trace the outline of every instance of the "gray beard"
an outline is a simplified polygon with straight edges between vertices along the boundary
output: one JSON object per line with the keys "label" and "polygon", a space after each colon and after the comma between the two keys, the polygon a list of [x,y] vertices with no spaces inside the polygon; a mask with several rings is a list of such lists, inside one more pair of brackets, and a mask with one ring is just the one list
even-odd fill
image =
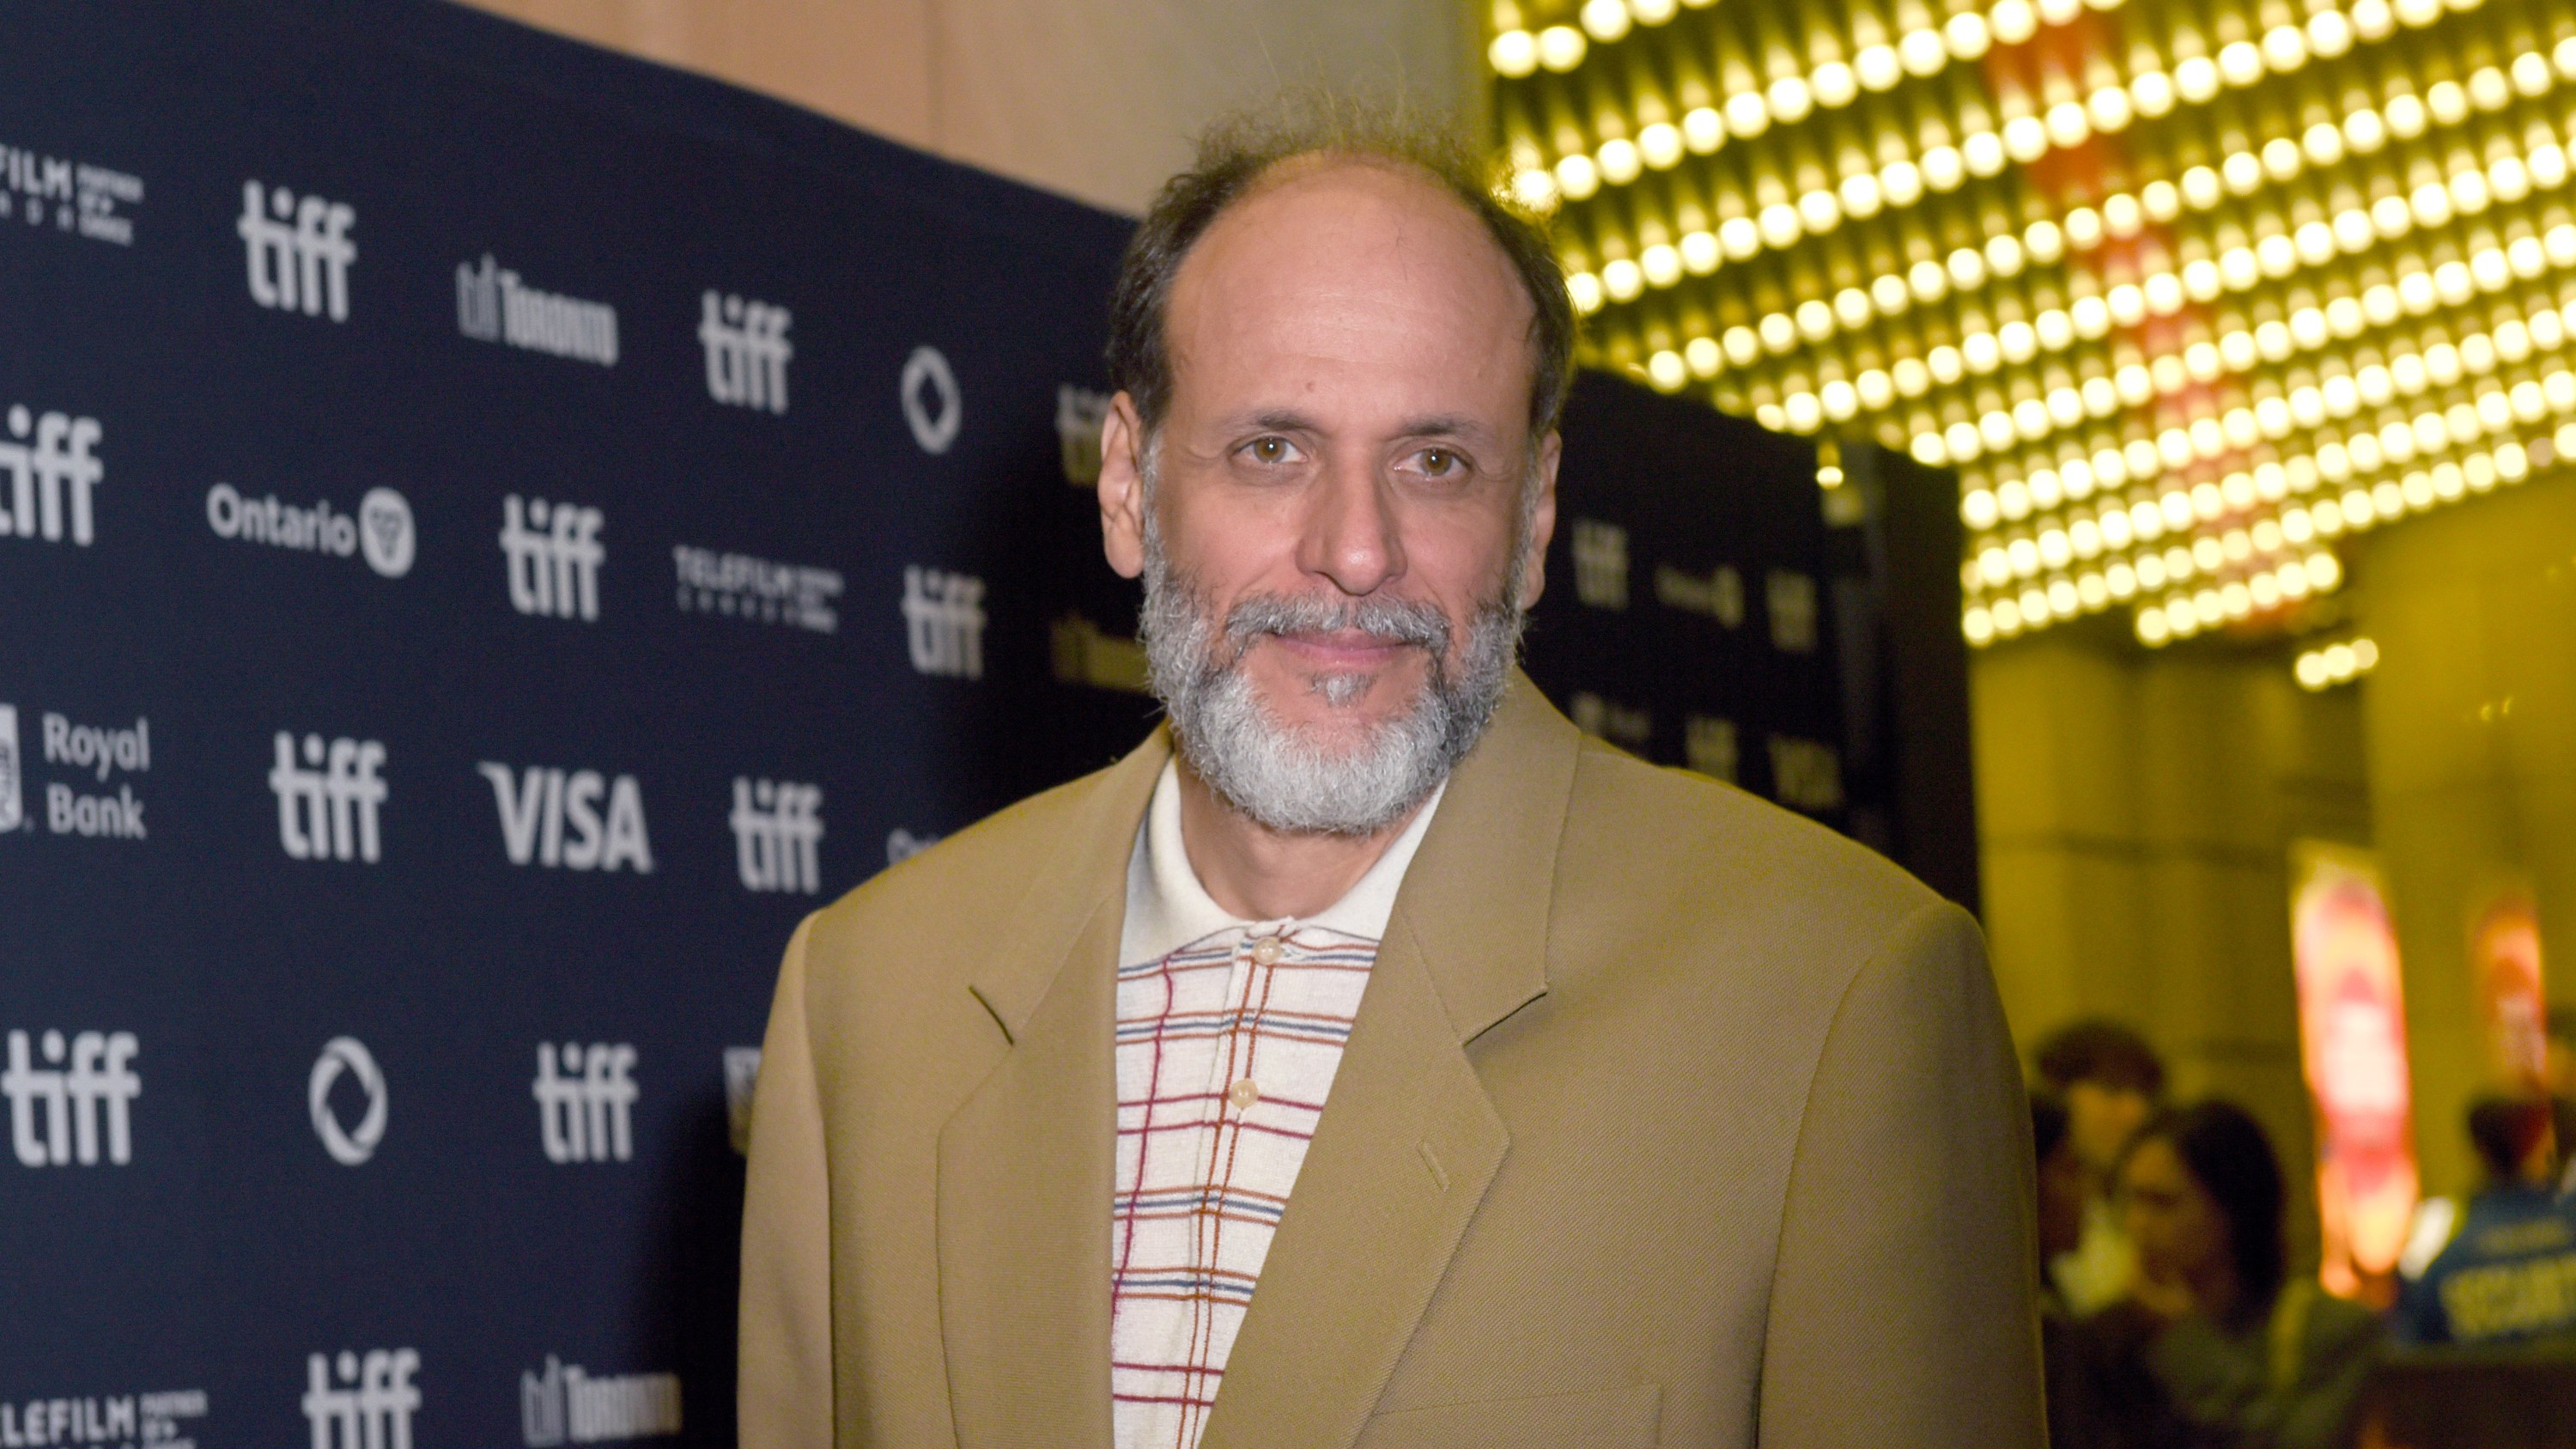
{"label": "gray beard", "polygon": [[[1203,590],[1169,562],[1148,503],[1145,533],[1144,602],[1139,626],[1152,688],[1167,710],[1179,754],[1192,770],[1232,806],[1263,827],[1287,833],[1369,836],[1390,828],[1426,800],[1479,739],[1500,701],[1524,626],[1518,551],[1497,596],[1478,605],[1458,668],[1450,668],[1451,625],[1437,607],[1412,601],[1260,595],[1241,600],[1218,621]],[[1367,730],[1356,744],[1334,748],[1273,717],[1242,667],[1243,655],[1263,635],[1357,629],[1384,641],[1421,647],[1429,656],[1428,676],[1417,700],[1399,715]],[[1343,708],[1367,690],[1368,674],[1326,674],[1310,686],[1330,707]]]}

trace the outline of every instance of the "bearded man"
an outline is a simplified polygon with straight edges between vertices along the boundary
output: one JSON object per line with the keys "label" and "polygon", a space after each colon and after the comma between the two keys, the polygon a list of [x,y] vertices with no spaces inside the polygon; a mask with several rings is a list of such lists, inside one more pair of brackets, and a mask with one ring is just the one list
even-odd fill
{"label": "bearded man", "polygon": [[1222,129],[1140,225],[1114,297],[1100,509],[1109,564],[1144,581],[1143,634],[1167,723],[1119,765],[1020,804],[880,876],[804,923],[786,951],[755,1101],[743,1262],[739,1436],[746,1449],[962,1445],[1214,1449],[1224,1446],[2037,1446],[2041,1443],[2025,1097],[1973,924],[1883,859],[1725,785],[1643,764],[1580,735],[1513,666],[1550,532],[1574,319],[1543,236],[1495,202],[1460,149],[1349,118]]}

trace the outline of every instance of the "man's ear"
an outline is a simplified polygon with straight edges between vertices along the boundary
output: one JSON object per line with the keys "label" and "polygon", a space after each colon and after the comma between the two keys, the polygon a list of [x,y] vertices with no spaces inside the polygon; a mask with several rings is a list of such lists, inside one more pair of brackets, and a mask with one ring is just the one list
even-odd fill
{"label": "man's ear", "polygon": [[1125,578],[1138,578],[1144,567],[1145,494],[1140,449],[1145,446],[1142,427],[1130,394],[1122,390],[1114,396],[1103,421],[1100,470],[1097,486],[1105,555],[1114,572]]}
{"label": "man's ear", "polygon": [[1529,504],[1530,514],[1526,529],[1527,553],[1523,560],[1521,608],[1533,607],[1543,593],[1545,582],[1545,561],[1556,520],[1557,497],[1556,486],[1561,453],[1561,433],[1552,429],[1540,443],[1537,460],[1538,484]]}

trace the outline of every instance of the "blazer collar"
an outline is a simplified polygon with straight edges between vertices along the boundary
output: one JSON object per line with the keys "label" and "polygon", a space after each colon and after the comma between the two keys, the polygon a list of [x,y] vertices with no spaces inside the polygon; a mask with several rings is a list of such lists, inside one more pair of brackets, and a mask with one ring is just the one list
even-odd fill
{"label": "blazer collar", "polygon": [[[1509,1148],[1509,1133],[1481,1086],[1464,1044],[1545,993],[1549,894],[1581,737],[1516,670],[1491,727],[1454,775],[1403,884],[1333,1090],[1230,1362],[1202,1449],[1249,1441],[1348,1446],[1365,1422]],[[1105,1449],[1109,1441],[1109,1255],[1115,1148],[1114,981],[1127,867],[1138,825],[1171,745],[1160,728],[1136,752],[1078,789],[1058,845],[1038,868],[971,989],[1013,1044],[994,1071],[945,1125],[939,1138],[937,1259],[952,1411],[961,1445],[1043,1444]]]}

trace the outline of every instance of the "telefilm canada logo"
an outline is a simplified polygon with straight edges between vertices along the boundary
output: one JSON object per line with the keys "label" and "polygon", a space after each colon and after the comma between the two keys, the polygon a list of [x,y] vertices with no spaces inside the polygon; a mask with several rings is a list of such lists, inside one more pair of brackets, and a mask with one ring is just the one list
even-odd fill
{"label": "telefilm canada logo", "polygon": [[355,515],[337,509],[328,499],[317,499],[310,508],[286,503],[274,494],[249,498],[228,482],[218,482],[207,492],[206,515],[210,529],[217,537],[256,545],[341,558],[359,556],[379,576],[394,578],[407,574],[416,558],[417,542],[413,517],[407,499],[393,488],[378,486],[365,492]]}
{"label": "telefilm canada logo", "polygon": [[681,1383],[677,1375],[666,1373],[599,1375],[549,1354],[544,1370],[521,1373],[522,1438],[528,1449],[553,1449],[560,1445],[623,1441],[677,1435],[682,1429]]}
{"label": "telefilm canada logo", "polygon": [[844,592],[844,578],[837,570],[781,563],[741,553],[725,553],[679,544],[673,551],[677,584],[677,606],[683,611],[713,614],[754,622],[783,625],[827,634],[836,633],[840,616],[833,604]]}
{"label": "telefilm canada logo", "polygon": [[29,1168],[131,1164],[132,1158],[132,1107],[143,1091],[142,1077],[134,1068],[140,1044],[134,1032],[86,1030],[69,1035],[55,1028],[35,1034],[15,1028],[7,1033],[6,1071],[0,1071],[0,1094],[8,1100],[12,1146],[18,1163]]}
{"label": "telefilm canada logo", "polygon": [[95,453],[104,436],[99,419],[51,410],[39,413],[24,404],[12,404],[6,412],[7,436],[0,446],[0,535],[90,547],[96,538],[96,490],[104,483],[104,461]]}
{"label": "telefilm canada logo", "polygon": [[119,246],[132,246],[134,239],[134,217],[119,209],[140,206],[144,197],[144,182],[135,175],[95,164],[0,144],[0,220],[19,219],[26,228],[44,227]]}
{"label": "telefilm canada logo", "polygon": [[335,1354],[311,1353],[307,1360],[307,1387],[300,1404],[311,1427],[311,1449],[413,1449],[413,1418],[423,1403],[416,1377],[421,1369],[421,1355],[411,1347],[360,1352],[344,1349]]}
{"label": "telefilm canada logo", "polygon": [[[43,785],[41,816],[44,831],[52,835],[139,842],[149,837],[145,801],[137,795],[132,777],[151,769],[151,736],[149,718],[139,716],[130,724],[82,724],[61,713],[46,711],[35,717],[40,757],[45,766],[72,771],[78,784],[53,779]],[[17,706],[0,702],[0,832],[38,829],[27,808],[28,781]],[[104,790],[112,781],[116,787],[112,795]]]}
{"label": "telefilm canada logo", "polygon": [[310,194],[299,197],[286,186],[266,187],[256,179],[244,181],[243,209],[235,227],[245,246],[248,291],[261,308],[328,318],[342,324],[349,316],[349,275],[359,255],[351,233],[357,221],[353,207]]}
{"label": "telefilm canada logo", "polygon": [[613,367],[619,356],[617,315],[609,304],[548,292],[526,285],[517,272],[500,267],[489,252],[477,263],[459,263],[455,275],[459,331],[465,337]]}
{"label": "telefilm canada logo", "polygon": [[789,409],[787,369],[795,350],[786,337],[793,320],[788,308],[709,290],[702,294],[702,318],[697,335],[705,350],[707,390],[715,403],[784,415]]}
{"label": "telefilm canada logo", "polygon": [[633,1155],[632,1113],[641,1091],[633,1075],[639,1053],[628,1043],[544,1043],[537,1048],[537,1074],[530,1087],[539,1110],[540,1144],[548,1162],[559,1164],[625,1162]]}
{"label": "telefilm canada logo", "polygon": [[35,1449],[39,1446],[95,1446],[99,1449],[196,1449],[189,1420],[203,1418],[209,1412],[209,1396],[202,1388],[80,1397],[31,1398],[22,1402],[0,1402],[0,1449]]}

